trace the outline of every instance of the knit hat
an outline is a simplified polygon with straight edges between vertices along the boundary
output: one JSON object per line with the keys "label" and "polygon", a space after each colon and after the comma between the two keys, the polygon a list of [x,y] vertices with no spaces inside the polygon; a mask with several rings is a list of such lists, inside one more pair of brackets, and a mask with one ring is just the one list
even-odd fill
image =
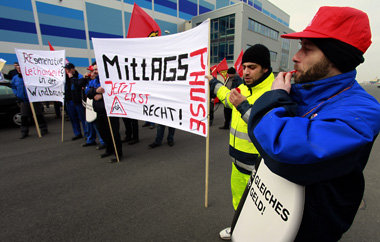
{"label": "knit hat", "polygon": [[337,69],[343,73],[353,70],[360,64],[364,62],[363,53],[358,49],[353,46],[338,40],[329,38],[311,38],[307,40],[309,40],[315,44],[334,65]]}
{"label": "knit hat", "polygon": [[67,63],[65,66],[65,68],[71,70],[69,69],[74,69],[75,68],[74,64],[70,63]]}
{"label": "knit hat", "polygon": [[268,48],[263,45],[259,44],[249,47],[244,53],[242,59],[242,65],[246,62],[252,62],[261,65],[262,68],[269,68],[271,67],[270,60],[270,54]]}
{"label": "knit hat", "polygon": [[236,71],[234,67],[231,67],[227,70],[227,74],[236,74]]}
{"label": "knit hat", "polygon": [[282,38],[296,39],[307,38],[307,39],[314,38],[327,38],[336,39],[342,42],[350,45],[365,53],[371,44],[371,31],[367,14],[357,9],[348,7],[339,7],[325,6],[320,8],[309,25],[301,32],[299,32],[281,35]]}

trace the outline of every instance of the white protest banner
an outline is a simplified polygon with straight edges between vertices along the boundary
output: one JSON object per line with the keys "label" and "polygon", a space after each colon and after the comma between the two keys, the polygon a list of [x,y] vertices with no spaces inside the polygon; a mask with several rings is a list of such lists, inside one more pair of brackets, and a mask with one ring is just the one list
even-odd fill
{"label": "white protest banner", "polygon": [[65,73],[64,67],[65,63],[65,50],[55,51],[25,50],[26,49],[15,49],[28,97],[30,102],[57,101],[63,102],[64,95]]}
{"label": "white protest banner", "polygon": [[209,21],[205,21],[197,27],[181,33],[165,36],[150,38],[113,39],[102,39],[94,38],[93,43],[101,85],[105,90],[103,96],[108,116],[125,117],[157,123],[183,130],[203,136],[207,136],[208,94],[209,90],[207,80],[205,76],[208,72],[208,55]]}
{"label": "white protest banner", "polygon": [[275,242],[279,241],[288,242],[294,241],[296,236],[302,219],[304,204],[305,190],[304,186],[293,183],[281,177],[269,170],[262,159],[256,174],[253,174],[253,180],[250,181],[248,194],[246,198],[242,209],[238,218],[232,234],[232,240],[241,242],[250,241],[271,241]]}
{"label": "white protest banner", "polygon": [[1,58],[0,59],[0,70],[1,72],[4,66],[5,66],[6,60],[5,60]]}

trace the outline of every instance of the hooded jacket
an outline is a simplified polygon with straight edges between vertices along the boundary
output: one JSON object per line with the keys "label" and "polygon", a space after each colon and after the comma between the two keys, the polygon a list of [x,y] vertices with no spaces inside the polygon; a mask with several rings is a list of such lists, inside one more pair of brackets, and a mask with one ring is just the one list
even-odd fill
{"label": "hooded jacket", "polygon": [[292,182],[305,186],[305,201],[303,217],[296,241],[337,241],[352,223],[364,193],[364,183],[363,170],[368,160],[373,143],[380,130],[380,106],[376,99],[369,95],[355,80],[356,70],[317,81],[292,85],[290,96],[285,90],[276,90],[270,91],[261,96],[252,107],[249,119],[243,115],[247,121],[249,135],[269,168],[273,172]]}
{"label": "hooded jacket", "polygon": [[18,75],[14,75],[11,81],[11,85],[13,92],[19,100],[24,101],[22,102],[27,102],[29,101],[23,79],[21,74],[16,74]]}

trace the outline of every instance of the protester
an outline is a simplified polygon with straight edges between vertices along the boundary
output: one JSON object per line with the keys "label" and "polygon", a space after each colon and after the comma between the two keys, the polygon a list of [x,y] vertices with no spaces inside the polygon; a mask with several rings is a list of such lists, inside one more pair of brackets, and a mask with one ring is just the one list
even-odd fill
{"label": "protester", "polygon": [[129,143],[127,144],[131,145],[135,144],[139,142],[138,123],[139,122],[135,119],[126,118],[122,118],[123,122],[125,126],[125,132],[126,136],[124,140],[122,141]]}
{"label": "protester", "polygon": [[8,73],[3,75],[5,79],[12,80],[14,76],[18,75],[19,71],[18,73],[17,68],[19,67],[19,63],[18,62],[14,62],[14,69],[10,70]]}
{"label": "protester", "polygon": [[[235,68],[231,67],[227,70],[227,79],[225,83],[225,85],[229,90],[233,89],[237,87],[243,83],[242,79],[236,73],[236,72]],[[232,115],[232,109],[228,106],[226,107],[225,105],[224,110],[224,125],[218,128],[221,129],[229,129]]]}
{"label": "protester", "polygon": [[[86,121],[86,134],[87,132],[86,142],[81,147],[85,147],[97,145],[96,141],[97,135],[99,138],[100,145],[96,147],[98,148],[96,149],[105,148],[104,142],[101,137],[98,130],[97,129],[95,123],[95,121],[89,122],[87,121],[88,117],[85,113]],[[98,71],[93,69],[93,65],[91,65],[86,69],[89,71],[85,76],[85,77],[79,80],[80,85],[84,87],[84,91],[82,99],[83,102],[86,106],[87,97],[87,93],[90,87],[91,80],[95,80],[98,75]]]}
{"label": "protester", "polygon": [[[229,100],[230,90],[215,78],[209,75],[207,77],[210,82],[210,89],[213,94],[217,96],[221,103],[232,109],[232,115],[229,146],[229,153],[232,159],[231,186],[233,201],[233,206],[236,211],[236,209],[249,179],[251,173],[255,167],[255,165],[260,159],[260,155],[250,140],[247,133],[247,123],[241,118],[239,113]],[[244,83],[240,84],[238,87],[241,92],[242,96],[246,97],[248,103],[251,105],[264,93],[270,90],[274,77],[270,63],[270,54],[268,48],[260,44],[256,44],[245,51],[242,59]],[[229,240],[231,236],[230,228],[226,228],[219,233],[221,239]]]}
{"label": "protester", "polygon": [[369,157],[372,146],[380,129],[380,104],[356,82],[356,67],[364,61],[363,55],[371,44],[371,32],[367,14],[357,9],[346,7],[321,7],[310,24],[301,32],[282,35],[282,38],[301,39],[301,48],[293,57],[295,72],[294,76],[295,84],[291,85],[291,73],[280,72],[273,83],[272,90],[266,93],[250,108],[238,92],[232,90],[230,98],[232,103],[237,106],[242,116],[249,123],[249,135],[271,171],[292,182],[305,186],[305,200],[302,221],[295,241],[338,241],[351,225],[361,202],[364,191],[364,181],[363,172]]}
{"label": "protester", "polygon": [[[210,99],[209,106],[209,126],[212,126],[213,125],[214,117],[214,107],[217,101],[217,100],[214,99],[216,98],[210,98],[214,95],[211,92],[211,90],[209,90],[209,94],[210,96],[209,101]],[[212,69],[210,69],[210,73],[212,73]]]}
{"label": "protester", "polygon": [[[98,137],[100,145],[96,146],[97,151],[98,150],[105,149],[106,147],[105,143],[102,138],[96,125],[96,118],[95,121],[91,122],[86,122],[87,129],[88,135],[86,142],[86,144],[89,143],[96,142],[96,136]],[[92,65],[87,68],[90,72],[87,76],[89,79],[87,85],[86,83],[85,91],[85,95],[87,98],[88,91],[93,87],[100,85],[98,79],[98,72],[96,64],[96,62],[95,61]],[[86,147],[87,145],[83,144],[82,146]]]}
{"label": "protester", "polygon": [[[11,85],[12,89],[18,100],[20,104],[21,116],[21,135],[20,139],[26,138],[29,134],[29,125],[32,118],[32,112],[23,79],[19,65],[15,65],[16,71],[17,69],[18,74],[14,76],[11,81]],[[34,108],[36,114],[37,120],[42,136],[48,133],[47,125],[45,119],[43,115],[43,106],[41,102],[35,102],[31,104],[35,107]]]}
{"label": "protester", "polygon": [[209,126],[212,126],[213,125],[214,117],[214,112],[215,100],[214,98],[210,98],[209,107]]}
{"label": "protester", "polygon": [[[111,134],[104,102],[103,98],[104,88],[100,86],[99,76],[96,76],[89,84],[87,92],[87,97],[93,100],[93,106],[94,110],[97,114],[96,123],[96,127],[98,128],[100,135],[105,143],[106,147],[105,153],[101,154],[99,158],[104,158],[115,154],[115,151]],[[111,124],[117,151],[120,160],[123,158],[122,147],[119,131],[120,124],[119,123],[119,118],[115,117],[109,117],[110,122]],[[108,162],[113,163],[118,160],[115,158],[111,158]],[[94,70],[97,74],[97,66],[96,64],[92,66]]]}
{"label": "protester", "polygon": [[[159,124],[157,126],[157,131],[155,141],[151,144],[148,146],[151,148],[155,148],[161,145],[164,136],[165,128],[166,126]],[[171,147],[174,145],[174,138],[175,128],[169,127],[168,128],[167,144]]]}
{"label": "protester", "polygon": [[83,93],[82,86],[78,84],[79,80],[84,77],[76,71],[74,64],[68,62],[65,66],[66,75],[65,92],[65,104],[66,110],[71,122],[74,134],[73,140],[79,139],[83,137],[80,125],[81,122],[84,133],[86,128],[85,125],[85,112],[84,108],[82,104],[82,91]]}

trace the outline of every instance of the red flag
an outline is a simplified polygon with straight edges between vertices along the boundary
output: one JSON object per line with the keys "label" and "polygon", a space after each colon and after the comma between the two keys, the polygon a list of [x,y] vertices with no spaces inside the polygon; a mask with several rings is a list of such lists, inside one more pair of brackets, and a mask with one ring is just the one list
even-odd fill
{"label": "red flag", "polygon": [[134,7],[132,13],[129,25],[127,36],[127,38],[152,37],[157,36],[161,36],[161,30],[158,24],[142,9],[135,3],[134,2]]}
{"label": "red flag", "polygon": [[217,78],[217,65],[213,65],[215,66],[210,67],[211,73],[210,73],[213,77]]}
{"label": "red flag", "polygon": [[224,79],[225,80],[227,79],[227,75],[228,65],[225,57],[217,66],[216,71],[217,69],[217,71]]}
{"label": "red flag", "polygon": [[242,77],[243,75],[242,59],[243,55],[243,50],[242,48],[241,52],[238,57],[234,65],[235,68],[239,76]]}
{"label": "red flag", "polygon": [[[48,42],[48,46],[49,44],[50,51],[55,51],[54,47],[53,47],[49,41]],[[66,58],[65,60],[65,64],[68,64],[69,62]]]}
{"label": "red flag", "polygon": [[54,51],[54,49],[50,42],[48,40],[48,44],[51,51]]}

